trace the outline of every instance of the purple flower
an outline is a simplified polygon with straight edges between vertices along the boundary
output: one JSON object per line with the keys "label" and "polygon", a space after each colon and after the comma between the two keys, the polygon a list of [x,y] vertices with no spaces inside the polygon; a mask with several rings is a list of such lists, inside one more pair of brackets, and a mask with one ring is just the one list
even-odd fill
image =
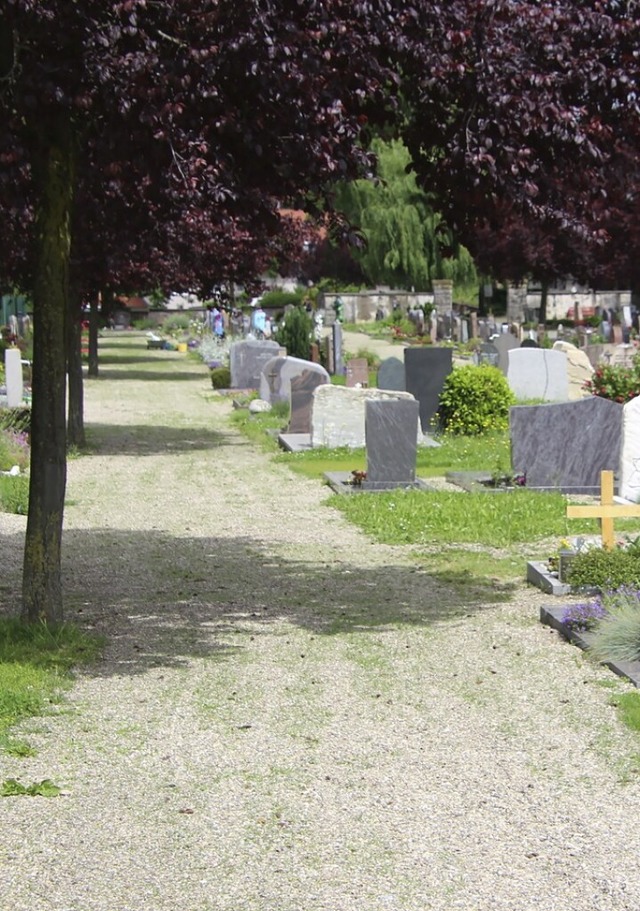
{"label": "purple flower", "polygon": [[568,606],[563,613],[562,618],[562,622],[572,630],[579,632],[583,632],[592,628],[601,620],[606,616],[607,612],[600,598],[591,602],[581,603]]}

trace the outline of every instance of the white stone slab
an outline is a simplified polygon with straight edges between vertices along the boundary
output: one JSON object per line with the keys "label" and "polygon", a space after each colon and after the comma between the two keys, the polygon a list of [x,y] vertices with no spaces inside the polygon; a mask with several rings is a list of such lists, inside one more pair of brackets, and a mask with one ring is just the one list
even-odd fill
{"label": "white stone slab", "polygon": [[9,348],[5,350],[5,373],[6,383],[7,405],[10,408],[20,407],[23,402],[23,379],[21,358],[22,356],[19,348]]}
{"label": "white stone slab", "polygon": [[625,499],[634,502],[640,502],[640,397],[636,397],[625,404],[623,408],[622,450],[621,457],[619,495]]}
{"label": "white stone slab", "polygon": [[[313,398],[311,442],[313,448],[323,447],[334,448],[345,446],[351,448],[365,447],[365,402],[395,399],[414,400],[414,396],[407,392],[357,388],[329,385],[323,385],[314,390]],[[417,421],[416,438],[418,442],[422,442],[422,433],[419,420]]]}
{"label": "white stone slab", "polygon": [[538,348],[521,348],[509,351],[509,364],[507,376],[509,386],[519,400],[537,400],[545,402],[564,402],[569,400],[568,356],[562,351]]}
{"label": "white stone slab", "polygon": [[592,394],[584,388],[584,384],[593,377],[594,369],[586,353],[571,343],[564,341],[555,341],[552,350],[563,351],[567,356],[567,363],[569,390],[569,400],[573,401],[587,397]]}

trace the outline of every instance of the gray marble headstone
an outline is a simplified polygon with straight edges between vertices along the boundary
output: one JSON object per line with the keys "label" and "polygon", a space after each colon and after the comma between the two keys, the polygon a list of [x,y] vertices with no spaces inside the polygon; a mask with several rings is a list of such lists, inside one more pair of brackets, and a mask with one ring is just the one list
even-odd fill
{"label": "gray marble headstone", "polygon": [[405,367],[403,362],[399,359],[395,357],[391,357],[382,361],[378,370],[377,377],[377,382],[378,388],[382,389],[400,391],[406,391]]}
{"label": "gray marble headstone", "polygon": [[512,407],[510,411],[510,429],[513,470],[526,473],[526,486],[560,490],[567,493],[580,493],[597,494],[600,489],[600,471],[605,470],[617,471],[620,465],[623,419],[623,406],[596,395],[579,401],[554,404]]}
{"label": "gray marble headstone", "polygon": [[20,407],[23,402],[23,378],[21,358],[22,356],[19,348],[7,348],[5,351],[5,376],[7,400],[7,406],[10,408]]}
{"label": "gray marble headstone", "polygon": [[312,411],[314,390],[325,383],[324,379],[317,371],[305,370],[300,374],[292,377],[290,383],[290,391],[291,403],[290,420],[288,428],[288,433],[295,433],[310,434],[312,425]]}
{"label": "gray marble headstone", "polygon": [[280,402],[289,402],[291,395],[291,382],[293,378],[301,375],[306,372],[311,372],[318,375],[318,386],[321,382],[330,383],[329,373],[320,365],[304,359],[286,356],[278,356],[270,359],[263,367],[260,378],[259,392],[261,398],[273,404]]}
{"label": "gray marble headstone", "polygon": [[406,388],[418,401],[420,405],[420,419],[423,432],[428,433],[430,429],[430,424],[439,407],[439,397],[446,379],[452,369],[452,350],[448,348],[405,348],[404,355],[406,378]]}
{"label": "gray marble headstone", "polygon": [[[313,448],[322,447],[334,448],[344,446],[351,448],[358,448],[365,446],[365,402],[372,401],[401,399],[413,401],[413,396],[406,392],[336,386],[330,384],[318,386],[313,393],[311,443]],[[414,430],[417,442],[422,440],[422,433],[418,422]]]}
{"label": "gray marble headstone", "polygon": [[567,356],[564,352],[545,349],[523,347],[509,351],[509,364],[507,379],[510,387],[519,400],[536,399],[548,402],[561,402],[569,400],[569,382]]}
{"label": "gray marble headstone", "polygon": [[416,475],[416,458],[417,454],[416,427],[419,417],[419,404],[414,400],[370,401],[365,403],[365,427],[367,466],[366,488],[383,487],[414,483]]}
{"label": "gray marble headstone", "polygon": [[352,358],[346,362],[346,383],[347,387],[367,387],[369,378],[369,370],[366,358]]}
{"label": "gray marble headstone", "polygon": [[335,375],[342,375],[344,370],[342,328],[340,322],[336,322],[332,327],[333,355],[334,371]]}
{"label": "gray marble headstone", "polygon": [[276,341],[245,340],[233,344],[230,349],[231,388],[238,389],[259,389],[261,372],[266,363],[279,353],[280,347]]}

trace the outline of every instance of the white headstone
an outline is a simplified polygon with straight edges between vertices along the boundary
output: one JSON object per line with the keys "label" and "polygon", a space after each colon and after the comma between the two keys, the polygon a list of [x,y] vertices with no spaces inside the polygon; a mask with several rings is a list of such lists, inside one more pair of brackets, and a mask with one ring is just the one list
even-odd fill
{"label": "white headstone", "polygon": [[640,502],[640,397],[635,397],[623,406],[622,450],[621,457],[619,493],[621,497],[634,502]]}
{"label": "white headstone", "polygon": [[14,408],[21,406],[23,402],[23,379],[21,357],[21,351],[17,348],[9,348],[5,350],[5,369],[7,396],[7,407]]}
{"label": "white headstone", "polygon": [[565,352],[539,348],[526,347],[509,351],[509,364],[507,378],[510,387],[519,400],[537,400],[545,402],[563,402],[569,400],[568,358]]}
{"label": "white headstone", "polygon": [[[365,402],[385,400],[414,400],[414,396],[407,392],[345,387],[328,384],[319,386],[314,390],[313,399],[311,440],[312,448],[321,447],[336,448],[342,446],[357,448],[365,446]],[[419,421],[416,421],[416,441],[422,442],[422,433]]]}
{"label": "white headstone", "polygon": [[590,392],[584,388],[584,383],[592,378],[594,370],[585,351],[565,341],[556,341],[553,346],[553,350],[563,351],[567,356],[567,363],[570,400],[577,400],[590,396]]}

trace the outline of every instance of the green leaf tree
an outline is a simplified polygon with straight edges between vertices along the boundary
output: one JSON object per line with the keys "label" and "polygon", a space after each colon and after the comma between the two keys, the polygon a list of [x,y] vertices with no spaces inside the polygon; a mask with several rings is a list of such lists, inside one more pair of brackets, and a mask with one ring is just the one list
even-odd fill
{"label": "green leaf tree", "polygon": [[336,206],[361,229],[367,244],[353,254],[369,281],[374,284],[384,284],[399,288],[428,288],[433,279],[452,279],[454,283],[467,286],[477,283],[477,275],[473,261],[468,251],[455,243],[451,233],[441,226],[440,216],[431,207],[428,195],[418,187],[414,171],[409,169],[410,159],[409,152],[400,140],[385,141],[374,138],[372,148],[378,159],[376,180],[359,180],[339,185],[336,196]]}

